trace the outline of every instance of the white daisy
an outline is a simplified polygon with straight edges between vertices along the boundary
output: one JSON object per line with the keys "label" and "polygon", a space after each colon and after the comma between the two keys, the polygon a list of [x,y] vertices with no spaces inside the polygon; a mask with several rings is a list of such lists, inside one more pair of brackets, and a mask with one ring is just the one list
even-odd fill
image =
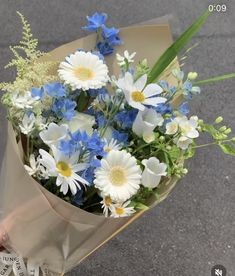
{"label": "white daisy", "polygon": [[111,211],[111,217],[112,217],[116,218],[129,216],[136,212],[134,208],[135,207],[127,207],[130,203],[130,201],[128,201],[122,204],[117,204],[111,205],[110,209]]}
{"label": "white daisy", "polygon": [[77,194],[77,189],[81,189],[80,183],[87,185],[90,185],[87,181],[77,174],[77,172],[84,171],[88,167],[88,163],[78,163],[79,153],[77,152],[70,157],[66,156],[60,151],[56,147],[52,146],[53,156],[49,154],[49,153],[42,149],[39,150],[41,157],[40,163],[45,167],[47,171],[49,176],[56,177],[56,185],[61,187],[60,190],[65,196],[68,192],[69,187],[73,195]]}
{"label": "white daisy", "polygon": [[114,201],[123,202],[128,199],[132,196],[138,191],[141,180],[141,170],[139,165],[137,165],[137,161],[135,157],[123,150],[121,151],[111,150],[106,157],[101,160],[101,167],[95,170],[95,178],[94,183],[97,188],[106,196],[110,196]]}
{"label": "white daisy", "polygon": [[102,201],[100,202],[102,205],[103,212],[106,218],[107,217],[108,217],[109,212],[111,207],[113,203],[112,198],[111,200],[110,196],[104,196]]}
{"label": "white daisy", "polygon": [[134,56],[135,58],[136,52],[131,53],[133,54],[128,54],[130,53],[126,50],[125,49],[123,56],[117,53],[116,56],[118,63],[118,65],[122,67],[123,66],[125,66],[127,62],[129,64],[134,62],[134,58],[133,60]]}
{"label": "white daisy", "polygon": [[119,88],[123,90],[126,99],[129,105],[133,107],[142,111],[144,111],[146,107],[145,105],[152,106],[156,107],[158,104],[166,102],[167,99],[162,97],[156,96],[163,92],[163,89],[158,85],[153,83],[149,84],[146,87],[147,81],[147,74],[146,74],[142,76],[136,81],[134,81],[134,79],[132,75],[128,72],[126,72],[124,78],[119,79],[116,83]]}
{"label": "white daisy", "polygon": [[103,139],[105,143],[104,150],[104,151],[108,153],[109,152],[112,150],[120,150],[122,148],[121,145],[122,144],[119,144],[117,140],[113,139],[113,138],[109,141],[105,138]]}
{"label": "white daisy", "polygon": [[30,115],[26,114],[24,116],[22,122],[23,123],[19,125],[20,129],[23,134],[27,135],[31,132],[32,132],[35,126],[35,120],[36,122],[35,116],[32,112]]}
{"label": "white daisy", "polygon": [[67,59],[60,64],[58,72],[61,79],[64,80],[65,84],[71,85],[74,90],[77,89],[87,90],[92,89],[98,89],[104,86],[108,80],[108,67],[104,63],[98,56],[93,54],[89,52],[78,51],[65,58]]}
{"label": "white daisy", "polygon": [[34,154],[31,154],[29,160],[29,165],[31,166],[25,165],[24,166],[26,170],[29,174],[30,175],[32,176],[36,174],[39,170],[40,164],[38,158],[37,161],[34,155]]}

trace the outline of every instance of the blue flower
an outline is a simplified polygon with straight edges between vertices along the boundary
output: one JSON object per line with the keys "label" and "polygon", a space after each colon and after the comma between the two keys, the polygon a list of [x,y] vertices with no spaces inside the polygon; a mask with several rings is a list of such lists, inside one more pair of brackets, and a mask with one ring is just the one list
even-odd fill
{"label": "blue flower", "polygon": [[82,173],[81,177],[88,181],[90,185],[88,186],[91,186],[95,183],[93,183],[94,181],[94,176],[95,178],[94,173],[95,168],[94,167],[90,167],[88,168]]}
{"label": "blue flower", "polygon": [[107,120],[103,114],[104,113],[98,112],[95,114],[96,118],[96,122],[99,128],[101,128],[105,126],[107,122]]}
{"label": "blue flower", "polygon": [[161,80],[157,83],[162,87],[163,91],[167,92],[169,97],[173,97],[172,96],[177,90],[178,89],[174,86],[170,86],[167,81],[163,80]]}
{"label": "blue flower", "polygon": [[84,192],[81,188],[81,190],[78,190],[72,201],[73,204],[79,207],[80,206],[82,206],[85,200],[84,197]]}
{"label": "blue flower", "polygon": [[97,12],[91,16],[87,16],[88,24],[89,25],[87,25],[82,28],[89,31],[95,31],[99,28],[102,27],[102,26],[106,21],[108,17],[107,14],[103,13],[97,13]]}
{"label": "blue flower", "polygon": [[104,150],[105,143],[101,138],[98,133],[99,132],[93,132],[92,136],[91,136],[86,145],[86,149],[92,153],[92,155],[101,156],[107,155],[106,154],[106,152]]}
{"label": "blue flower", "polygon": [[114,52],[114,48],[107,42],[98,42],[96,46],[97,48],[103,56],[106,56],[113,53]]}
{"label": "blue flower", "polygon": [[98,89],[90,89],[88,92],[90,96],[95,98],[96,97],[98,96],[107,94],[107,89],[105,88],[102,88]]}
{"label": "blue flower", "polygon": [[187,102],[185,102],[181,104],[178,109],[181,113],[185,115],[189,114],[189,107]]}
{"label": "blue flower", "polygon": [[173,111],[171,106],[170,104],[162,103],[158,105],[155,109],[157,112],[163,115],[168,114],[172,114]]}
{"label": "blue flower", "polygon": [[36,87],[32,88],[31,93],[32,97],[39,97],[41,99],[44,95],[44,91],[43,87],[39,88],[34,88]]}
{"label": "blue flower", "polygon": [[109,28],[105,26],[102,26],[103,32],[103,37],[106,42],[110,45],[113,46],[122,44],[122,42],[118,35],[119,31],[120,30],[113,27]]}
{"label": "blue flower", "polygon": [[118,131],[114,129],[112,132],[112,137],[119,142],[123,144],[126,144],[128,140],[128,134],[125,132]]}
{"label": "blue flower", "polygon": [[52,107],[52,111],[56,114],[58,118],[62,119],[71,120],[75,115],[76,114],[75,109],[77,105],[75,101],[71,101],[70,99],[64,98],[58,98],[60,99],[56,99]]}
{"label": "blue flower", "polygon": [[138,111],[137,109],[133,109],[129,110],[123,110],[116,114],[114,120],[117,121],[122,128],[125,129],[131,128],[135,119],[137,115]]}
{"label": "blue flower", "polygon": [[61,83],[57,82],[52,82],[54,83],[49,83],[44,86],[44,88],[48,95],[52,97],[56,97],[57,98],[66,96],[66,92],[65,88]]}

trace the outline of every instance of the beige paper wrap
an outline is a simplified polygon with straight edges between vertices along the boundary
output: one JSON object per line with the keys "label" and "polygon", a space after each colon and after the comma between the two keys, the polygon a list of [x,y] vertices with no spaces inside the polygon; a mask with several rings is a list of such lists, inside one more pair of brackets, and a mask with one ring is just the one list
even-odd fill
{"label": "beige paper wrap", "polygon": [[[41,185],[31,178],[25,170],[20,156],[19,149],[16,143],[14,134],[11,126],[9,124],[8,131],[8,137],[0,179],[0,237],[3,232],[8,239],[6,243],[16,252],[40,265],[46,264],[50,271],[57,273],[67,272],[79,264],[82,260],[140,216],[143,212],[140,212],[131,217],[115,219],[89,213],[71,205],[47,191]],[[117,48],[117,52],[122,53],[126,48],[130,52],[137,52],[135,59],[137,61],[147,57],[150,67],[172,42],[170,30],[168,25],[128,27],[121,30],[120,34],[125,44]],[[62,46],[56,49],[51,52],[50,60],[60,61],[64,60],[65,56],[80,48],[91,50],[95,44],[95,35],[91,35]],[[156,202],[156,198],[150,199],[149,204],[152,206],[159,202],[166,197],[175,184],[177,179],[173,178],[161,184],[161,198]],[[118,68],[115,62],[115,55],[111,55],[107,60],[111,73],[118,73]]]}

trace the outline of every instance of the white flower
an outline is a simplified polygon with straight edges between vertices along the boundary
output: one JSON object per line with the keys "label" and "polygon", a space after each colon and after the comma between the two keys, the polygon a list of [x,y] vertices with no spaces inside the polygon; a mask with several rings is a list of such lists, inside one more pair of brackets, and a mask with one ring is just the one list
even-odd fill
{"label": "white flower", "polygon": [[135,120],[132,127],[133,132],[140,137],[144,137],[142,138],[148,143],[153,141],[154,139],[154,132],[153,132],[156,127],[156,126],[160,126],[163,124],[164,120],[162,116],[153,109],[147,109],[144,111],[139,111]]}
{"label": "white flower", "polygon": [[198,117],[196,116],[192,116],[188,121],[187,117],[183,116],[179,121],[179,126],[181,130],[182,136],[185,136],[189,138],[197,138],[199,136],[199,132],[196,129],[198,125]]}
{"label": "white flower", "polygon": [[160,182],[162,176],[166,176],[167,172],[166,173],[167,165],[164,163],[160,163],[160,162],[156,157],[152,157],[148,159],[149,160],[145,159],[142,162],[142,163],[145,167],[145,168],[142,175],[142,185],[149,188],[156,188]]}
{"label": "white flower", "polygon": [[104,63],[98,56],[89,52],[78,51],[65,58],[67,60],[60,64],[58,72],[61,79],[64,80],[65,84],[71,85],[72,89],[81,89],[83,90],[96,89],[100,88],[104,86],[108,80],[108,67]]}
{"label": "white flower", "polygon": [[92,135],[93,131],[93,125],[95,124],[95,120],[94,116],[89,115],[84,113],[76,112],[76,114],[72,119],[72,120],[67,122],[63,121],[68,125],[69,130],[73,133],[79,130],[82,132],[85,131],[88,135]]}
{"label": "white flower", "polygon": [[22,121],[22,124],[19,125],[20,129],[23,134],[27,135],[31,132],[33,131],[35,124],[35,117],[33,113],[29,114],[31,115],[25,114]]}
{"label": "white flower", "polygon": [[177,133],[179,127],[178,126],[178,122],[175,120],[172,121],[166,124],[166,134],[171,135],[173,135]]}
{"label": "white flower", "polygon": [[120,150],[122,148],[120,144],[119,144],[117,140],[113,139],[113,138],[109,141],[105,138],[103,139],[105,143],[104,150],[106,152],[110,152],[112,150]]}
{"label": "white flower", "polygon": [[111,205],[112,207],[112,198],[111,200],[110,196],[104,196],[102,201],[100,202],[102,205],[103,212],[106,218],[107,216],[108,218],[108,216],[110,209]]}
{"label": "white flower", "polygon": [[50,123],[47,129],[40,132],[39,135],[41,139],[42,139],[44,143],[50,146],[53,145],[58,145],[59,141],[65,139],[67,136],[68,130],[66,125],[62,125],[60,126],[54,123]]}
{"label": "white flower", "polygon": [[141,169],[137,164],[137,160],[129,153],[123,150],[121,151],[111,150],[106,157],[101,160],[101,167],[95,170],[95,178],[94,183],[96,188],[97,188],[106,196],[110,196],[113,201],[123,202],[128,199],[132,196],[138,191],[141,179]]}
{"label": "white flower", "polygon": [[135,207],[127,207],[130,203],[130,201],[128,201],[123,204],[119,204],[111,205],[110,209],[111,211],[111,217],[112,217],[116,218],[129,216],[136,212],[134,208]]}
{"label": "white flower", "polygon": [[134,62],[133,58],[135,57],[136,53],[136,52],[131,53],[133,54],[128,54],[130,53],[126,50],[125,49],[123,56],[121,56],[121,55],[117,53],[116,56],[118,63],[119,66],[125,66],[127,61],[128,64],[129,62],[129,64]]}
{"label": "white flower", "polygon": [[49,153],[42,149],[39,150],[41,157],[40,163],[46,168],[48,175],[52,177],[56,177],[56,184],[59,188],[60,185],[60,190],[65,196],[68,192],[69,187],[73,195],[77,194],[77,189],[81,189],[80,183],[87,185],[90,185],[87,181],[77,174],[77,172],[84,171],[89,165],[85,163],[78,163],[79,153],[77,152],[70,157],[66,156],[60,151],[53,146],[52,145],[53,156],[49,154]]}
{"label": "white flower", "polygon": [[182,150],[186,150],[191,143],[193,142],[192,139],[189,138],[184,136],[179,137],[181,138],[175,140],[175,142],[177,146],[178,147],[182,149]]}
{"label": "white flower", "polygon": [[34,154],[31,154],[29,160],[29,165],[31,166],[25,165],[24,166],[26,170],[31,176],[36,174],[39,170],[40,164],[38,158],[37,161],[34,155]]}
{"label": "white flower", "polygon": [[38,103],[39,98],[37,97],[32,97],[31,92],[29,91],[24,92],[26,93],[15,93],[11,94],[11,98],[13,106],[14,106],[20,109],[31,109],[36,105],[34,104]]}
{"label": "white flower", "polygon": [[134,82],[134,79],[132,75],[128,72],[126,72],[124,78],[119,79],[116,83],[118,87],[122,89],[125,95],[125,97],[129,105],[133,107],[142,111],[146,109],[145,105],[152,106],[156,107],[158,104],[166,102],[166,98],[156,96],[163,92],[162,88],[158,85],[153,83],[146,86],[147,82],[147,74],[141,76],[138,80]]}

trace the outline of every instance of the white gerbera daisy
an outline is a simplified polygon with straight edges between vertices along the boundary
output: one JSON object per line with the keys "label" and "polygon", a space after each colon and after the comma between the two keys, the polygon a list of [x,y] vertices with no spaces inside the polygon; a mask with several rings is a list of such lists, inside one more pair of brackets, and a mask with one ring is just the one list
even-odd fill
{"label": "white gerbera daisy", "polygon": [[77,174],[77,172],[83,171],[87,168],[88,164],[86,163],[78,163],[79,156],[78,152],[70,157],[66,156],[60,151],[56,147],[52,146],[53,156],[49,154],[49,153],[42,149],[39,150],[41,157],[40,163],[45,167],[49,176],[56,177],[56,185],[61,187],[60,190],[65,196],[68,192],[69,187],[73,195],[77,194],[77,189],[81,189],[80,183],[88,185],[90,184],[87,181]]}
{"label": "white gerbera daisy", "polygon": [[60,64],[58,72],[61,79],[64,80],[65,84],[71,85],[72,89],[80,89],[85,90],[94,89],[98,89],[104,86],[108,80],[108,67],[104,63],[98,56],[93,54],[89,52],[78,51],[65,58],[67,59]]}
{"label": "white gerbera daisy", "polygon": [[127,207],[130,203],[130,201],[128,201],[123,204],[117,204],[111,205],[110,209],[111,211],[111,217],[112,217],[116,218],[129,216],[136,212],[134,208],[135,207]]}
{"label": "white gerbera daisy", "polygon": [[109,197],[111,196],[104,196],[102,201],[100,202],[102,205],[103,212],[106,218],[107,217],[108,217],[109,212],[111,207],[113,204],[113,202],[111,198]]}
{"label": "white gerbera daisy", "polygon": [[163,89],[158,85],[153,83],[149,84],[146,87],[147,81],[147,74],[146,74],[142,76],[136,81],[134,81],[133,75],[128,72],[126,72],[124,78],[119,79],[116,83],[119,88],[123,90],[126,99],[129,105],[141,111],[145,110],[146,106],[152,106],[156,107],[158,104],[166,102],[167,98],[156,96],[163,92]]}
{"label": "white gerbera daisy", "polygon": [[120,144],[119,145],[118,141],[113,138],[109,141],[105,138],[104,139],[105,144],[104,149],[104,151],[108,153],[109,152],[112,150],[120,150],[122,148]]}
{"label": "white gerbera daisy", "polygon": [[136,158],[129,153],[123,150],[121,151],[111,150],[106,157],[101,160],[101,167],[95,171],[95,178],[94,183],[96,187],[102,192],[104,196],[110,196],[112,200],[119,202],[124,202],[132,196],[138,191],[141,180],[141,170],[137,163]]}

